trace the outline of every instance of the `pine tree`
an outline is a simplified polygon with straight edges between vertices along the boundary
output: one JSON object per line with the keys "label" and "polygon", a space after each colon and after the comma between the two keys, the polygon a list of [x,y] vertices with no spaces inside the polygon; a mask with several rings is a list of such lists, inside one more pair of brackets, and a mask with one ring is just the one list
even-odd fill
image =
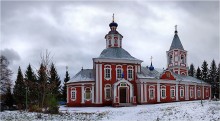
{"label": "pine tree", "polygon": [[49,81],[51,89],[51,94],[53,94],[58,100],[58,98],[61,94],[60,95],[61,82],[56,69],[54,64],[52,62],[50,69],[50,74]]}
{"label": "pine tree", "polygon": [[212,95],[213,93],[216,97],[217,95],[216,96],[217,89],[217,85],[218,87],[217,82],[217,78],[216,80],[217,73],[217,69],[216,65],[215,60],[212,60],[210,68],[209,79],[210,84],[211,82],[212,88]]}
{"label": "pine tree", "polygon": [[67,101],[67,88],[66,84],[70,79],[69,74],[67,68],[66,71],[66,75],[64,79],[64,85],[62,91],[62,97],[65,102]]}
{"label": "pine tree", "polygon": [[5,102],[6,106],[8,106],[10,109],[12,107],[14,103],[14,99],[12,93],[11,94],[11,89],[9,86],[7,89]]}
{"label": "pine tree", "polygon": [[219,62],[217,71],[217,75],[216,79],[217,77],[217,81],[218,87],[217,88],[218,98],[220,98],[220,77],[219,79],[220,73],[220,64]]}
{"label": "pine tree", "polygon": [[204,61],[201,67],[202,71],[202,80],[204,80],[206,82],[211,83],[209,82],[208,81],[208,65],[206,61],[204,59]]}
{"label": "pine tree", "polygon": [[196,78],[201,80],[202,78],[202,74],[200,68],[198,66],[196,74]]}
{"label": "pine tree", "polygon": [[190,67],[188,74],[189,73],[188,75],[194,77],[195,75],[195,69],[193,64],[191,64]]}
{"label": "pine tree", "polygon": [[20,67],[19,65],[18,71],[17,78],[15,82],[14,91],[14,95],[17,106],[18,104],[19,109],[24,109],[25,107],[26,90],[26,86],[24,81],[22,72]]}
{"label": "pine tree", "polygon": [[28,90],[29,90],[28,101],[32,104],[36,104],[36,103],[38,100],[38,92],[37,87],[38,89],[37,84],[36,75],[34,73],[30,64],[29,64],[25,73],[25,77],[24,79],[27,84]]}
{"label": "pine tree", "polygon": [[48,79],[47,70],[46,66],[42,63],[41,62],[40,69],[38,71],[38,86],[39,98],[39,102],[38,102],[40,107],[42,108],[46,105],[45,102],[46,95],[48,91],[48,82],[49,84]]}

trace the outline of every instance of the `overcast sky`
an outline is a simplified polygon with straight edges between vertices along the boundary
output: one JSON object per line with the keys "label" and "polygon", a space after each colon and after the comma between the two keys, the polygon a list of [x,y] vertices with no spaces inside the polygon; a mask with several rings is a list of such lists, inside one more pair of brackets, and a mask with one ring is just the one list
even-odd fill
{"label": "overcast sky", "polygon": [[172,2],[152,2],[136,1],[94,2],[35,2],[1,2],[1,54],[5,55],[10,61],[10,67],[14,73],[13,77],[14,81],[17,74],[18,65],[20,66],[24,74],[29,62],[34,69],[38,69],[40,61],[40,54],[48,50],[53,57],[53,61],[57,68],[62,81],[65,74],[65,66],[69,67],[70,76],[72,77],[82,68],[93,68],[92,58],[98,57],[105,47],[105,36],[109,31],[109,24],[112,20],[112,14],[115,13],[115,20],[119,25],[117,30],[123,35],[122,46],[126,50],[133,56],[144,61],[141,65],[146,66],[150,64],[150,57],[153,56],[153,64],[155,68],[166,68],[167,63],[166,58],[166,51],[169,50],[174,34],[174,26],[178,24],[178,34],[183,45],[184,49],[188,51],[188,66],[192,63],[197,67],[206,59],[209,65],[214,58],[219,64],[219,45],[219,2]]}

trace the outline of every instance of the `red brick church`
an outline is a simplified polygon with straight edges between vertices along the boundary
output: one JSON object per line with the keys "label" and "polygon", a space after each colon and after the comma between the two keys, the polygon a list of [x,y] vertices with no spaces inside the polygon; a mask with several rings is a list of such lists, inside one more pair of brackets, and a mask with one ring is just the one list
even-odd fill
{"label": "red brick church", "polygon": [[93,58],[93,69],[81,69],[67,84],[67,106],[128,106],[140,104],[158,103],[169,102],[192,100],[209,99],[211,92],[211,86],[203,81],[190,76],[188,76],[187,55],[187,51],[183,47],[179,38],[177,29],[177,27],[175,31],[173,40],[169,50],[166,52],[167,58],[167,70],[159,69],[155,69],[152,64],[148,67],[141,66],[142,61],[130,55],[128,51],[124,50],[122,47],[122,40],[123,36],[117,31],[118,24],[115,22],[113,17],[113,21],[109,25],[110,29],[111,29],[107,35],[105,35],[106,43],[106,49],[103,50],[99,56],[100,57]]}

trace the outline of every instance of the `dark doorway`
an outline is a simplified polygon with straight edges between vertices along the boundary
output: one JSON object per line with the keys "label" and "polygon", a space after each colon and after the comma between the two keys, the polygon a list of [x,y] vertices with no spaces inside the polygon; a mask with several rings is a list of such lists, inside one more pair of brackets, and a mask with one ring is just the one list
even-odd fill
{"label": "dark doorway", "polygon": [[120,88],[120,103],[126,103],[126,88]]}

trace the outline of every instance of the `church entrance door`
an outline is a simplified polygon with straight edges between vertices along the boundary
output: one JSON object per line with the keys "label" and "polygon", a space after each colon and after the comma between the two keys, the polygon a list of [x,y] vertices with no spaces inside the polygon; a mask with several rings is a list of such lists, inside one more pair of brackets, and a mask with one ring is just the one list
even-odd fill
{"label": "church entrance door", "polygon": [[126,92],[127,93],[126,89],[127,90],[126,88],[122,87],[120,89],[120,103],[126,103],[126,94],[127,96]]}

